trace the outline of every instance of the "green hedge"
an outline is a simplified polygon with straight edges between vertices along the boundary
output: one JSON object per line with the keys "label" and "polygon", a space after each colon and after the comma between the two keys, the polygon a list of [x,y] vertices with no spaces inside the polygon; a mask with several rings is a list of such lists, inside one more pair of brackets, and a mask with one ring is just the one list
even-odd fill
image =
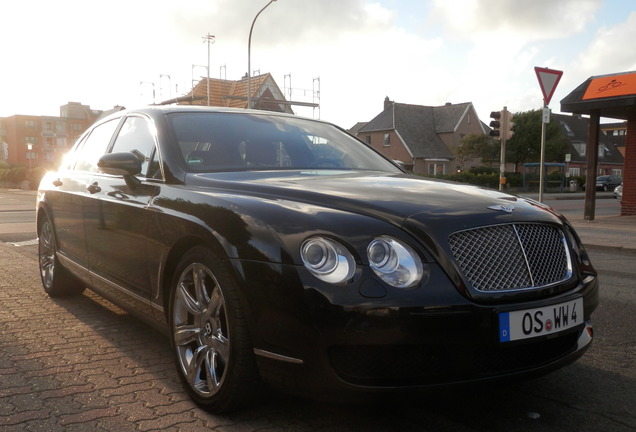
{"label": "green hedge", "polygon": [[30,169],[22,165],[11,165],[0,163],[0,187],[16,188],[21,187],[25,179],[29,184],[29,188],[33,190],[37,189],[41,179],[45,174],[47,170],[41,167],[37,167]]}
{"label": "green hedge", "polygon": [[[499,173],[496,169],[488,168],[479,168],[475,169],[471,168],[471,170],[447,175],[439,175],[434,177],[434,178],[470,184],[493,189],[498,189],[500,180]],[[506,180],[507,188],[518,188],[522,187],[522,175],[517,173],[506,173]]]}

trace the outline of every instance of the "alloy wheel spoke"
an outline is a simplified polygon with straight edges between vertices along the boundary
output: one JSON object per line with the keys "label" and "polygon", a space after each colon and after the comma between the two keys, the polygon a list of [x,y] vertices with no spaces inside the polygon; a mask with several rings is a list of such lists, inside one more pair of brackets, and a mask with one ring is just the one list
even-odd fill
{"label": "alloy wheel spoke", "polygon": [[214,392],[218,389],[220,382],[220,378],[217,374],[217,356],[214,350],[209,350],[206,356],[206,360],[205,364],[206,368],[206,379],[208,390]]}
{"label": "alloy wheel spoke", "polygon": [[199,379],[200,373],[206,361],[207,356],[210,349],[207,345],[202,345],[197,348],[194,352],[191,360],[187,367],[186,373],[188,382],[195,388]]}
{"label": "alloy wheel spoke", "polygon": [[208,304],[210,300],[206,288],[206,275],[205,268],[198,264],[193,267],[193,272],[194,290],[197,303],[200,305],[201,310],[205,309]]}
{"label": "alloy wheel spoke", "polygon": [[217,335],[212,338],[211,344],[215,352],[216,351],[225,364],[228,362],[230,353],[230,346],[229,341],[219,330]]}
{"label": "alloy wheel spoke", "polygon": [[197,342],[201,331],[201,327],[194,325],[181,325],[176,328],[174,335],[175,343],[178,346],[182,346],[187,345],[192,342]]}
{"label": "alloy wheel spoke", "polygon": [[201,306],[195,298],[190,294],[186,281],[182,280],[179,284],[177,291],[177,295],[179,299],[187,310],[194,315],[198,316],[202,313]]}

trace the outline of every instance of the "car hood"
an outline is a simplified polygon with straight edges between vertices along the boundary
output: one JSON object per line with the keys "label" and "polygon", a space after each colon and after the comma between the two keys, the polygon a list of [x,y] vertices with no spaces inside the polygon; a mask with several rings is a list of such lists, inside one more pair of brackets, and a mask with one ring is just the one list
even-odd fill
{"label": "car hood", "polygon": [[446,227],[451,227],[455,231],[472,227],[519,221],[548,222],[559,223],[560,216],[551,208],[529,199],[473,186],[436,181],[405,174],[382,174],[365,172],[333,171],[322,171],[264,172],[197,174],[187,182],[192,185],[248,195],[257,195],[271,198],[303,202],[376,217],[400,226],[418,224],[423,229],[446,231]]}

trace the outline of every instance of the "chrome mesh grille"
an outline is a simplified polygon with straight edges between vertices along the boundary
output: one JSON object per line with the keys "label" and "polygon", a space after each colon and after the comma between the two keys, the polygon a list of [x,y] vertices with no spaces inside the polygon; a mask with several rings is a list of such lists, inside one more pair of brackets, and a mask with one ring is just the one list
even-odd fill
{"label": "chrome mesh grille", "polygon": [[567,280],[571,275],[571,262],[563,232],[557,226],[528,223],[519,223],[491,226],[457,232],[449,236],[450,248],[463,273],[475,289],[482,291],[499,291],[536,288]]}

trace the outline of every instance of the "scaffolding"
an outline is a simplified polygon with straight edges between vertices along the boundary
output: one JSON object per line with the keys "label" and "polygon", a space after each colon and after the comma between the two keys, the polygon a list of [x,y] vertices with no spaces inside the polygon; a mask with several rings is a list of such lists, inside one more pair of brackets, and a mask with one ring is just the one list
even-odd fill
{"label": "scaffolding", "polygon": [[[312,118],[320,119],[320,78],[318,77],[312,79],[312,89],[300,88],[294,88],[292,85],[292,80],[291,73],[284,75],[284,87],[283,94],[288,101],[290,105],[303,106],[312,108]],[[299,100],[294,101],[293,96],[299,98]]]}

